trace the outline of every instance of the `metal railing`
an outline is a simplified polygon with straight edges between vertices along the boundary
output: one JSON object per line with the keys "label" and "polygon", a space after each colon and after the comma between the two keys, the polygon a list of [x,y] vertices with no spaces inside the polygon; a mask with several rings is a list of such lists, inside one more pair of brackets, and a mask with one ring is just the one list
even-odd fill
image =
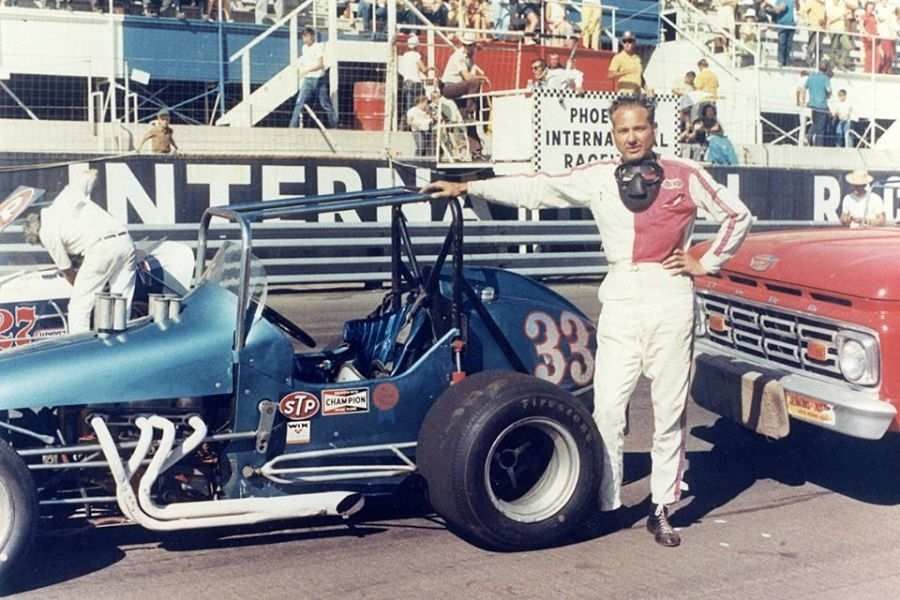
{"label": "metal railing", "polygon": [[[391,228],[389,223],[357,223],[331,224],[282,222],[254,224],[253,251],[266,269],[268,282],[275,285],[311,284],[338,284],[389,281],[391,274]],[[531,221],[466,221],[465,264],[499,267],[538,278],[573,278],[598,277],[607,273],[607,265],[595,224],[590,220]],[[43,249],[23,242],[20,227],[12,226],[0,234],[0,253],[5,259],[0,274],[7,274],[25,269],[51,268],[49,257]],[[420,261],[424,263],[434,259],[444,242],[448,226],[444,223],[409,223],[410,235]],[[173,225],[131,225],[129,229],[134,239],[180,241],[197,248],[197,224]],[[241,232],[239,226],[212,224],[208,238],[206,259],[227,241],[240,239]],[[754,222],[754,232],[802,227],[838,225],[828,222],[772,220]],[[714,235],[718,226],[713,223],[698,220],[693,241],[708,239]],[[348,248],[347,239],[353,239],[353,246]]]}
{"label": "metal railing", "polygon": [[298,33],[298,18],[301,13],[314,4],[314,0],[304,0],[294,9],[285,15],[263,32],[228,58],[229,64],[241,59],[241,87],[242,95],[241,100],[246,100],[251,94],[252,69],[251,62],[251,51],[275,32],[280,30],[287,22],[289,39],[289,52],[285,66],[290,64],[299,56]]}

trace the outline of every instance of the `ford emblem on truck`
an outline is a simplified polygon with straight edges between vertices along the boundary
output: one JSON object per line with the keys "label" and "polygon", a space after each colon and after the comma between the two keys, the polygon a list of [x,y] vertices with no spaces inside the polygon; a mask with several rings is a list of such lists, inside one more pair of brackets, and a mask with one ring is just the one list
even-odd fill
{"label": "ford emblem on truck", "polygon": [[758,272],[762,272],[768,270],[778,262],[778,258],[771,255],[756,255],[751,258],[750,265],[751,269]]}

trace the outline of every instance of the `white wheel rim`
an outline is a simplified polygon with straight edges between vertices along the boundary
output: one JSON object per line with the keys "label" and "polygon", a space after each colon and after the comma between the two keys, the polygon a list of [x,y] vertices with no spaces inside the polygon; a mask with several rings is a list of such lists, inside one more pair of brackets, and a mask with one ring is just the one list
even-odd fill
{"label": "white wheel rim", "polygon": [[4,562],[8,559],[7,552],[7,545],[12,535],[13,529],[13,506],[11,493],[4,482],[0,479],[0,562]]}
{"label": "white wheel rim", "polygon": [[[575,491],[580,474],[580,457],[575,439],[566,429],[557,422],[544,417],[528,417],[515,422],[501,432],[491,446],[486,458],[484,470],[484,481],[491,502],[506,518],[523,523],[534,523],[553,517],[568,503]],[[505,500],[497,496],[491,477],[492,467],[496,461],[503,461],[507,453],[516,451],[504,448],[504,441],[514,432],[527,427],[534,431],[532,435],[541,435],[552,444],[552,454],[538,480],[516,498]],[[515,470],[516,463],[507,459],[506,470]]]}

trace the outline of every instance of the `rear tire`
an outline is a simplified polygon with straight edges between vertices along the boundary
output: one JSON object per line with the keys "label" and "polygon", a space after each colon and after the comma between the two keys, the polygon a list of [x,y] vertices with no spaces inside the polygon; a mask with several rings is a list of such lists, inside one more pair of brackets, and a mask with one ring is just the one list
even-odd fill
{"label": "rear tire", "polygon": [[38,505],[32,477],[27,467],[20,457],[4,442],[0,440],[0,592],[6,592],[15,580],[16,571],[32,547],[38,520]]}
{"label": "rear tire", "polygon": [[600,438],[590,414],[578,400],[557,386],[533,377],[507,371],[488,371],[471,376],[448,389],[428,412],[418,437],[417,465],[427,484],[432,508],[446,520],[449,528],[477,545],[494,550],[524,550],[557,545],[568,540],[587,517],[596,511],[602,459]]}

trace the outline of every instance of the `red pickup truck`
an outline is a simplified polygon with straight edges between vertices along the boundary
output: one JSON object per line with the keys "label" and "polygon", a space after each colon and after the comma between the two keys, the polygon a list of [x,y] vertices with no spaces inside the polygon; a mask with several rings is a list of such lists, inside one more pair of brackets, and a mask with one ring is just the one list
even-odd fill
{"label": "red pickup truck", "polygon": [[[749,236],[736,255],[719,274],[697,278],[698,335],[695,347],[694,400],[703,407],[763,434],[777,438],[788,435],[792,418],[857,438],[880,439],[887,431],[900,432],[900,369],[889,367],[900,364],[900,230],[893,228],[846,229],[830,228],[762,233]],[[709,243],[700,244],[691,250],[696,257],[702,255]]]}

